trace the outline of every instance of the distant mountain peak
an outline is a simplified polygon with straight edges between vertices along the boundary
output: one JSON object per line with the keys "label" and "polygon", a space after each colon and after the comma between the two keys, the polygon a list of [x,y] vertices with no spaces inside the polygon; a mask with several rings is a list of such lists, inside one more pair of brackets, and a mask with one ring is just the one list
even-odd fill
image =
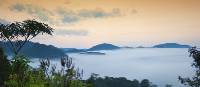
{"label": "distant mountain peak", "polygon": [[106,43],[101,43],[103,44],[99,44],[92,47],[87,50],[91,51],[102,50],[112,50],[119,49],[121,48],[112,44]]}
{"label": "distant mountain peak", "polygon": [[188,45],[184,45],[176,43],[164,43],[162,44],[154,45],[153,48],[190,48],[192,46]]}
{"label": "distant mountain peak", "polygon": [[106,43],[100,43],[102,44],[98,44],[95,46],[100,45],[112,45],[114,44]]}

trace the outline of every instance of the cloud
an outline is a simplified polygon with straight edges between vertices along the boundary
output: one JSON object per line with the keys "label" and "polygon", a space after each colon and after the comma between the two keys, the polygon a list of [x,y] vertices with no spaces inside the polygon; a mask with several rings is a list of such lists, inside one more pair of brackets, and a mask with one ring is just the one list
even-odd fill
{"label": "cloud", "polygon": [[109,16],[110,15],[102,11],[98,10],[90,10],[82,9],[84,10],[80,10],[78,13],[78,14],[80,17],[89,18],[100,18]]}
{"label": "cloud", "polygon": [[62,35],[75,36],[87,36],[89,32],[86,30],[82,30],[68,29],[57,29],[56,31],[55,29],[55,34],[58,35]]}
{"label": "cloud", "polygon": [[106,12],[101,9],[97,9],[91,10],[83,9],[79,11],[78,10],[78,14],[80,17],[87,18],[102,18],[109,17],[120,16],[121,12],[120,14],[120,9],[116,8],[114,8],[114,10],[113,8],[111,12]]}
{"label": "cloud", "polygon": [[20,12],[24,11],[25,9],[24,5],[22,4],[16,3],[18,4],[14,4],[11,8],[10,6],[10,10]]}
{"label": "cloud", "polygon": [[10,8],[11,11],[24,12],[28,13],[30,15],[34,16],[42,21],[49,21],[50,20],[49,15],[51,15],[51,12],[41,7],[36,6],[29,4],[21,4],[17,3],[17,4],[12,5]]}
{"label": "cloud", "polygon": [[80,19],[76,14],[75,12],[69,9],[65,10],[64,8],[58,8],[60,9],[56,9],[58,10],[56,11],[59,16],[61,16],[61,19],[63,23],[70,23],[79,21]]}
{"label": "cloud", "polygon": [[[114,8],[109,11],[105,11],[105,10],[101,8],[91,9],[82,9],[76,10],[68,9],[60,7],[56,9],[50,10],[43,8],[45,7],[40,7],[35,5],[29,4],[22,4],[18,3],[11,6],[10,5],[10,10],[13,11],[20,12],[24,12],[30,15],[34,18],[38,19],[44,22],[47,22],[51,24],[66,24],[78,22],[83,20],[92,19],[98,18],[98,19],[102,18],[107,18],[123,16],[124,15],[119,8]],[[133,10],[132,13],[135,13],[136,11],[137,10]]]}
{"label": "cloud", "polygon": [[68,23],[77,22],[84,19],[97,18],[103,18],[112,17],[121,16],[121,12],[119,8],[115,8],[110,11],[111,12],[106,12],[102,9],[85,9],[77,10],[75,11],[70,9],[58,8],[56,11],[56,12],[60,17],[61,15],[61,19],[63,23]]}
{"label": "cloud", "polygon": [[80,20],[78,17],[74,16],[70,16],[64,15],[66,16],[63,16],[62,22],[65,23],[67,23],[76,22]]}

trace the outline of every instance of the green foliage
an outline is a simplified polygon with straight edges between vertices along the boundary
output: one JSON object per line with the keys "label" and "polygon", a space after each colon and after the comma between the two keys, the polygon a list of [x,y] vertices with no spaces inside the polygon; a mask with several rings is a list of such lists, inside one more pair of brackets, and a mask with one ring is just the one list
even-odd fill
{"label": "green foliage", "polygon": [[4,82],[6,79],[7,81],[10,73],[10,63],[6,56],[5,57],[4,52],[2,48],[0,48],[0,86],[1,87],[1,85],[4,85]]}
{"label": "green foliage", "polygon": [[141,84],[138,80],[135,79],[133,80],[132,81],[127,79],[124,77],[115,78],[113,77],[109,77],[107,76],[103,78],[98,76],[100,75],[96,74],[93,73],[90,77],[86,82],[90,84],[88,87],[157,87],[153,85],[149,82],[150,81],[146,79],[142,80]]}
{"label": "green foliage", "polygon": [[145,79],[141,81],[141,83],[140,87],[150,87],[150,83],[148,79]]}
{"label": "green foliage", "polygon": [[[60,62],[62,67],[61,70],[56,72],[55,70],[55,66],[52,66],[51,71],[50,70],[51,77],[49,78],[51,81],[51,85],[54,85],[54,87],[58,86],[63,87],[85,87],[88,85],[85,83],[83,83],[82,79],[83,71],[80,72],[79,69],[75,69],[75,67],[72,61],[72,58],[69,58],[68,56],[64,56],[66,57],[61,58],[61,62]],[[46,63],[42,62],[40,62],[44,64],[40,64],[42,65],[46,65],[45,72],[48,73],[49,66],[48,65],[48,60],[47,58]],[[49,76],[48,74],[47,76]]]}
{"label": "green foliage", "polygon": [[14,57],[11,63],[10,73],[8,78],[9,79],[5,81],[5,85],[9,87],[89,87],[88,84],[85,83],[81,80],[82,76],[78,69],[75,70],[75,68],[72,62],[72,59],[67,57],[66,58],[62,58],[63,61],[65,61],[64,64],[63,69],[62,67],[61,71],[56,71],[56,67],[54,66],[50,67],[50,60],[48,59],[44,59],[40,60],[41,65],[40,66],[39,68],[31,68],[28,64],[30,61],[24,56],[18,55]]}
{"label": "green foliage", "polygon": [[6,83],[6,85],[10,85],[12,87],[26,87],[27,84],[29,80],[30,76],[29,71],[30,73],[30,69],[28,64],[29,62],[27,58],[23,56],[17,55],[16,55],[11,62],[11,69],[10,67],[11,71],[9,77],[9,79]]}
{"label": "green foliage", "polygon": [[198,48],[195,47],[193,47],[189,49],[190,57],[191,57],[195,60],[194,61],[192,65],[195,69],[196,70],[195,75],[191,78],[183,78],[180,76],[179,75],[179,80],[180,80],[182,84],[187,85],[191,87],[200,87],[200,51],[196,49]]}
{"label": "green foliage", "polygon": [[18,54],[22,47],[29,41],[33,38],[40,34],[44,34],[45,33],[51,35],[52,35],[53,29],[46,24],[38,22],[34,20],[26,20],[22,22],[17,22],[5,25],[0,23],[0,39],[4,40],[5,41],[10,43],[8,44],[7,44],[15,54],[13,59],[9,62],[4,54],[2,49],[0,49],[0,70],[1,68],[0,77],[0,86],[13,87],[87,87],[87,84],[82,81],[82,72],[80,73],[78,68],[76,71],[75,67],[72,62],[72,59],[68,57],[68,56],[61,59],[61,63],[62,67],[61,71],[56,72],[56,67],[54,66],[50,67],[50,63],[49,59],[44,59],[40,60],[41,64],[39,68],[33,68],[28,65],[30,62],[28,58],[24,56]]}
{"label": "green foliage", "polygon": [[140,86],[140,82],[137,80],[135,79],[132,81],[133,87],[139,87]]}

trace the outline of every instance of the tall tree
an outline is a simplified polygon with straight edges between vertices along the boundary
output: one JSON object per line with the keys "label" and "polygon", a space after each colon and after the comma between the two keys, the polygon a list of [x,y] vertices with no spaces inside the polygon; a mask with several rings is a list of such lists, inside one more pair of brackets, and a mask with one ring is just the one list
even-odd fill
{"label": "tall tree", "polygon": [[196,49],[198,48],[195,47],[193,47],[189,49],[190,57],[192,57],[194,60],[192,66],[195,67],[196,73],[195,71],[195,75],[191,78],[183,78],[180,76],[179,75],[179,80],[180,80],[182,84],[187,85],[191,87],[200,87],[200,51]]}
{"label": "tall tree", "polygon": [[133,83],[133,87],[139,87],[140,86],[140,82],[136,79],[135,79],[131,82]]}
{"label": "tall tree", "polygon": [[145,79],[141,81],[140,86],[141,87],[150,87],[151,85],[149,80],[147,79]]}
{"label": "tall tree", "polygon": [[47,24],[43,23],[33,20],[26,20],[22,22],[15,22],[10,24],[6,24],[0,23],[0,40],[1,38],[4,42],[5,41],[9,42],[9,46],[11,50],[12,50],[15,55],[17,55],[22,48],[25,44],[25,43],[29,41],[35,37],[40,34],[44,34],[45,33],[51,35],[52,35],[53,29],[54,28],[49,27]]}

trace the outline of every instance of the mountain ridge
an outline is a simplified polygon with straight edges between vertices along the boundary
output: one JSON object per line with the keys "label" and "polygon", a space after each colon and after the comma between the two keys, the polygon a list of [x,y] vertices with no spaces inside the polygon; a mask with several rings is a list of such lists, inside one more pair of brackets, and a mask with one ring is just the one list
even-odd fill
{"label": "mountain ridge", "polygon": [[[28,41],[23,47],[19,53],[32,58],[46,58],[46,57],[50,58],[55,57],[61,57],[66,55],[64,51],[52,45],[48,45],[35,42]],[[8,45],[9,47],[8,43],[9,44],[8,42],[4,42],[0,41],[0,47],[4,48],[4,49],[8,56],[9,55],[13,55],[13,52],[9,49]]]}
{"label": "mountain ridge", "polygon": [[[22,54],[27,55],[25,56],[36,57],[55,57],[64,56],[66,52],[67,53],[80,53],[93,51],[110,50],[115,50],[123,48],[129,49],[136,48],[140,48],[138,47],[132,47],[124,46],[122,47],[118,46],[108,43],[104,43],[95,45],[87,49],[70,48],[58,48],[52,45],[47,45],[39,43],[33,42],[29,42],[31,41],[27,42],[20,52]],[[158,44],[151,47],[145,47],[141,46],[141,48],[189,48],[192,46],[188,45],[184,45],[176,43],[161,43],[163,44]],[[5,46],[1,40],[0,42],[0,46],[4,47],[6,49],[6,53],[10,55],[12,52],[9,50],[7,46]],[[8,44],[7,42],[6,44]]]}
{"label": "mountain ridge", "polygon": [[120,47],[112,44],[106,43],[101,43],[103,44],[98,44],[94,46],[90,47],[92,48],[87,49],[87,51],[93,51],[106,50],[114,50],[122,48]]}
{"label": "mountain ridge", "polygon": [[184,45],[177,43],[161,43],[163,44],[158,44],[153,46],[153,48],[191,48],[193,46],[188,45]]}
{"label": "mountain ridge", "polygon": [[109,50],[115,50],[123,48],[127,49],[142,48],[189,48],[193,46],[188,45],[184,45],[177,43],[165,43],[159,44],[149,47],[140,46],[136,47],[123,46],[123,47],[118,46],[108,43],[101,43],[103,44],[98,44],[91,47],[87,49],[70,48],[60,48],[63,49],[65,52],[70,53],[85,52],[90,51],[94,51]]}

